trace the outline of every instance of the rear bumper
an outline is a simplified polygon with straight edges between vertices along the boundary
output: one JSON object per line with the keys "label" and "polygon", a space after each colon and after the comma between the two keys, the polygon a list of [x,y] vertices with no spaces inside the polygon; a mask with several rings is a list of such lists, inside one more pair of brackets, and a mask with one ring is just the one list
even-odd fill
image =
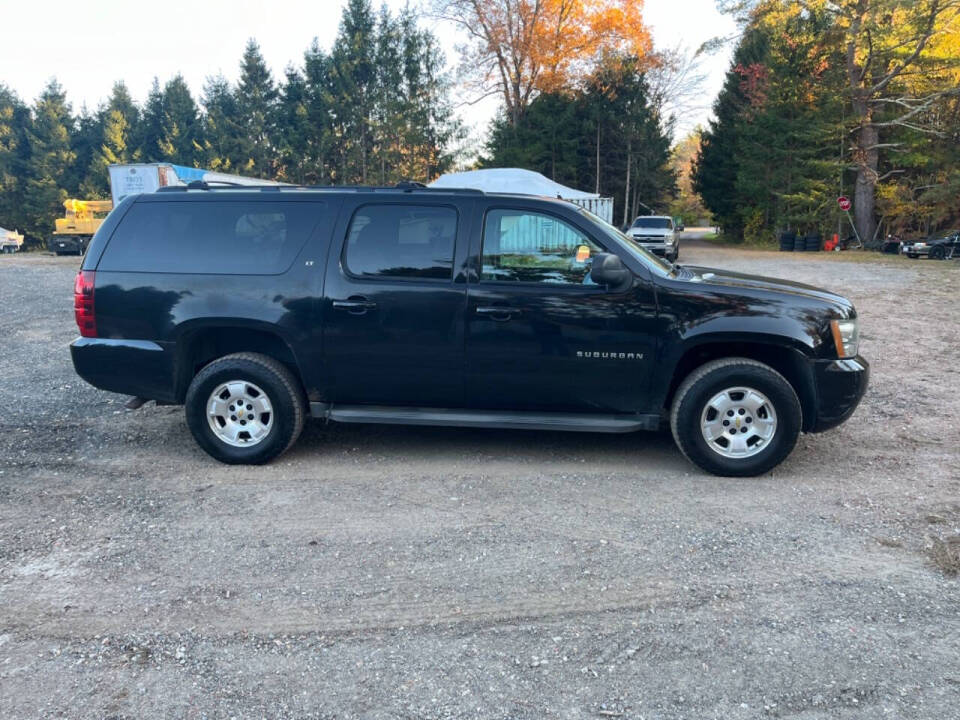
{"label": "rear bumper", "polygon": [[863,358],[859,356],[850,359],[836,360],[818,360],[811,362],[817,394],[817,418],[810,432],[820,432],[833,428],[847,420],[854,412],[865,393],[868,385],[870,370],[869,363]]}
{"label": "rear bumper", "polygon": [[173,354],[172,347],[151,341],[91,338],[79,337],[70,346],[72,360],[77,374],[88,383],[103,390],[171,403],[177,402],[175,388]]}
{"label": "rear bumper", "polygon": [[72,236],[55,236],[49,237],[48,244],[48,249],[53,252],[82,252],[86,246],[86,239]]}

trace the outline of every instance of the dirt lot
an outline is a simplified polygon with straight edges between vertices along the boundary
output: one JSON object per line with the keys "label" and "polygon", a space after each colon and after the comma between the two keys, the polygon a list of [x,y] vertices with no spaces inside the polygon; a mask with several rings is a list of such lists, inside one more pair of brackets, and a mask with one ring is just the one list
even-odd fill
{"label": "dirt lot", "polygon": [[123,411],[123,398],[89,388],[73,374],[66,345],[74,336],[71,290],[76,258],[1,257],[0,270],[0,718],[282,717],[459,718],[957,718],[960,705],[960,584],[932,562],[933,544],[960,532],[960,398],[955,387],[960,358],[960,267],[952,263],[699,248],[685,251],[681,261],[789,277],[843,292],[853,298],[862,316],[862,352],[873,363],[873,386],[852,422],[827,435],[803,436],[792,457],[769,477],[746,480],[709,478],[685,462],[666,435],[616,436],[311,424],[295,450],[264,469],[219,466],[194,447],[179,407]]}

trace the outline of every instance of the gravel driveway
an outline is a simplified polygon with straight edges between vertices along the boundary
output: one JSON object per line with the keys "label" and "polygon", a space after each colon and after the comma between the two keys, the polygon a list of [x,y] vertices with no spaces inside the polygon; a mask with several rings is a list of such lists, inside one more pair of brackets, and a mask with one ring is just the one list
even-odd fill
{"label": "gravel driveway", "polygon": [[89,388],[73,374],[66,345],[75,336],[71,292],[77,259],[27,255],[0,259],[0,717],[139,718],[759,718],[960,718],[960,584],[932,560],[932,547],[960,532],[960,398],[955,389],[960,357],[960,268],[954,263],[727,250],[689,244],[681,261],[788,277],[840,291],[853,299],[862,317],[862,352],[873,364],[872,386],[853,420],[830,434],[803,436],[792,456],[771,475],[757,479],[717,479],[687,464],[666,434],[599,435],[311,424],[295,449],[266,468],[227,467],[210,460],[192,443],[180,408],[123,409],[124,398]]}

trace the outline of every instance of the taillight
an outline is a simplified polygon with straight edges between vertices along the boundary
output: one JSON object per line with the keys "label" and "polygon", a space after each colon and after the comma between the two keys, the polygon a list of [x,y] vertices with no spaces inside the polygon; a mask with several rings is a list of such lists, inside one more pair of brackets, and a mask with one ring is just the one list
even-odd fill
{"label": "taillight", "polygon": [[86,337],[97,337],[95,314],[94,292],[95,284],[95,271],[80,270],[75,279],[74,295],[75,317],[81,336]]}

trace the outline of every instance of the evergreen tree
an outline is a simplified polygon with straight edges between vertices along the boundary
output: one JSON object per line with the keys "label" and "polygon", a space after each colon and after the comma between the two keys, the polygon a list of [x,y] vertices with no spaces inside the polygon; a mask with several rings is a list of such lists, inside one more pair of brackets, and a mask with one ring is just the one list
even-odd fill
{"label": "evergreen tree", "polygon": [[376,170],[378,183],[384,185],[394,179],[394,175],[404,163],[405,157],[413,153],[408,144],[408,129],[415,121],[405,113],[410,109],[405,97],[403,51],[400,27],[385,5],[382,4],[376,27],[376,48],[374,60],[377,70],[374,86],[375,95],[372,122],[373,145],[371,150],[378,160]]}
{"label": "evergreen tree", "polygon": [[139,150],[139,154],[142,162],[150,163],[159,161],[163,156],[161,147],[164,137],[164,96],[158,79],[154,78],[144,109],[143,119],[137,145]]}
{"label": "evergreen tree", "polygon": [[29,109],[24,105],[17,95],[4,85],[0,84],[0,226],[9,229],[22,229],[26,227],[26,220],[23,210],[23,200],[26,171],[27,145],[27,130],[30,123]]}
{"label": "evergreen tree", "polygon": [[71,133],[74,129],[74,122],[63,90],[56,80],[51,80],[45,88],[34,105],[32,122],[26,133],[28,152],[27,163],[24,169],[26,180],[23,200],[25,231],[33,240],[42,242],[53,230],[53,219],[62,213],[62,203],[67,197],[65,183],[75,155],[71,147]]}
{"label": "evergreen tree", "polygon": [[614,197],[614,217],[618,223],[653,208],[663,212],[676,191],[676,175],[670,164],[669,128],[664,127],[650,98],[645,78],[631,58],[611,58],[592,75],[584,88],[576,91],[541,94],[531,102],[521,120],[514,125],[505,113],[493,122],[486,156],[480,163],[485,167],[520,167],[535,170],[562,184]]}
{"label": "evergreen tree", "polygon": [[86,169],[80,184],[80,195],[85,198],[109,198],[109,165],[130,163],[138,159],[139,155],[137,144],[140,133],[140,112],[123,82],[116,82],[107,103],[99,110],[93,129],[94,141],[92,145],[89,159],[83,158],[78,150],[78,165]]}
{"label": "evergreen tree", "polygon": [[407,143],[413,150],[410,163],[403,170],[402,178],[430,180],[448,170],[452,163],[450,144],[462,136],[462,129],[454,114],[451,102],[451,81],[444,68],[445,59],[434,34],[419,28],[413,13],[408,6],[401,13],[399,21],[400,36],[402,45],[404,101],[401,107],[402,117],[407,118],[408,136]]}
{"label": "evergreen tree", "polygon": [[307,118],[303,152],[304,181],[313,184],[328,184],[333,182],[333,154],[331,149],[333,144],[332,115],[333,99],[329,80],[331,59],[319,46],[315,38],[304,57],[305,103]]}
{"label": "evergreen tree", "polygon": [[159,140],[160,160],[182,165],[198,167],[204,153],[202,129],[197,106],[183,77],[178,74],[165,85],[162,96],[161,134]]}
{"label": "evergreen tree", "polygon": [[237,171],[257,177],[271,177],[274,171],[276,119],[278,93],[269,70],[255,41],[251,38],[246,46],[241,63],[241,74],[235,97],[244,132],[242,136],[244,163]]}
{"label": "evergreen tree", "polygon": [[709,121],[708,127],[702,136],[701,147],[694,169],[694,188],[725,233],[734,237],[742,236],[744,222],[740,212],[741,204],[736,192],[740,164],[738,140],[742,128],[738,123],[742,113],[749,103],[742,86],[742,78],[736,68],[755,67],[766,55],[766,36],[754,29],[745,33],[735,51],[721,90],[713,106],[714,118]]}
{"label": "evergreen tree", "polygon": [[93,192],[93,197],[100,197],[100,184],[91,185],[88,181],[92,164],[95,156],[101,143],[103,131],[103,118],[101,113],[91,113],[84,105],[75,120],[75,130],[71,133],[70,142],[74,156],[74,160],[64,178],[64,186],[69,196],[74,197],[86,196],[88,192]]}
{"label": "evergreen tree", "polygon": [[205,167],[221,172],[234,173],[245,164],[245,131],[235,95],[225,77],[219,75],[206,80],[202,97],[204,111],[203,126]]}
{"label": "evergreen tree", "polygon": [[295,67],[288,67],[285,73],[285,79],[280,92],[278,115],[278,132],[277,143],[278,165],[278,177],[284,181],[302,184],[308,182],[310,156],[309,149],[311,136],[315,130],[310,124],[309,113],[309,101],[306,82],[302,74]]}
{"label": "evergreen tree", "polygon": [[377,70],[374,54],[376,46],[376,22],[369,0],[349,0],[344,10],[330,59],[329,82],[331,125],[336,142],[332,148],[336,182],[368,184],[370,178],[374,115]]}

